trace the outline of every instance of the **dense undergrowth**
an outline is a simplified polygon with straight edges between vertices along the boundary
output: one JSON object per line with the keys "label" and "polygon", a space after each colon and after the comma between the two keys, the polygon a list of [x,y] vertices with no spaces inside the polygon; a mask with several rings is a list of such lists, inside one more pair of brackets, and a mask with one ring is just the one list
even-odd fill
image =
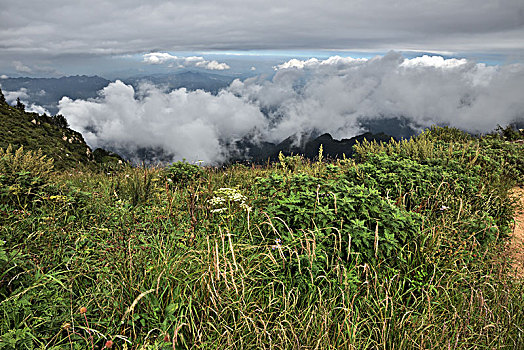
{"label": "dense undergrowth", "polygon": [[[150,349],[217,348],[320,349],[401,349],[412,348],[511,349],[524,348],[524,306],[522,281],[515,279],[502,252],[504,242],[512,228],[514,205],[508,190],[524,181],[524,146],[495,135],[475,138],[451,128],[434,128],[411,140],[381,144],[365,142],[356,146],[356,159],[311,162],[298,157],[281,157],[280,162],[266,167],[235,165],[224,168],[203,168],[178,162],[165,169],[123,167],[105,172],[82,171],[49,173],[51,164],[39,154],[15,155],[13,149],[0,155],[0,349],[98,349],[104,348]],[[30,166],[19,168],[20,158]]]}

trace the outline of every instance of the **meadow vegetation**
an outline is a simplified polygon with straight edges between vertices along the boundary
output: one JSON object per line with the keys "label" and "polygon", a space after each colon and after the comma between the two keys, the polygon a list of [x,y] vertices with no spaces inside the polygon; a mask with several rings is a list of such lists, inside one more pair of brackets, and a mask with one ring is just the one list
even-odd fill
{"label": "meadow vegetation", "polygon": [[186,349],[252,348],[257,349],[513,349],[524,348],[524,286],[511,269],[503,247],[514,224],[515,201],[509,194],[514,186],[524,184],[524,145],[496,134],[476,138],[455,129],[435,127],[410,140],[386,143],[364,142],[355,146],[355,158],[346,159],[309,161],[300,157],[280,157],[280,161],[266,166],[233,165],[217,168],[178,162],[165,168],[118,165],[97,172],[91,169],[52,171],[52,163],[40,154],[10,148],[0,152],[0,349]]}

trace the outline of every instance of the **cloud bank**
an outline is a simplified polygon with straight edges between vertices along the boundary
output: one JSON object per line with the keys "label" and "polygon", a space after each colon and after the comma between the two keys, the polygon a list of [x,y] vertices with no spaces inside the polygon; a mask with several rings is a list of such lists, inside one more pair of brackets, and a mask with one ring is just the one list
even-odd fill
{"label": "cloud bank", "polygon": [[271,137],[276,140],[290,135],[296,130],[330,132],[336,138],[352,136],[358,131],[359,120],[389,117],[407,117],[415,126],[427,127],[433,124],[454,126],[472,132],[489,132],[499,124],[503,125],[524,118],[524,100],[521,95],[524,90],[524,66],[520,64],[497,66],[489,66],[468,61],[464,59],[446,59],[429,55],[407,60],[398,53],[392,52],[384,56],[378,56],[370,60],[334,57],[324,60],[311,59],[302,61],[292,60],[276,67],[277,71],[271,82],[254,79],[233,82],[229,90],[266,110],[270,111],[269,119],[277,122],[271,131]]}
{"label": "cloud bank", "polygon": [[156,52],[144,54],[143,62],[150,64],[160,64],[169,63],[170,67],[182,68],[189,67],[194,67],[206,69],[211,70],[227,70],[231,67],[225,63],[220,63],[215,60],[210,61],[206,60],[202,57],[196,56],[183,57],[177,56],[172,55],[168,53]]}
{"label": "cloud bank", "polygon": [[[28,92],[27,88],[21,88],[16,91],[12,91],[2,90],[7,103],[11,105],[15,105],[18,97],[22,103],[26,105],[25,111],[30,112],[34,112],[34,113],[51,115],[51,113],[44,107],[33,103],[29,103],[28,100],[30,100],[30,96]],[[46,92],[43,90],[39,92],[41,94]],[[0,86],[1,89],[1,83]]]}
{"label": "cloud bank", "polygon": [[16,91],[3,91],[5,98],[7,103],[13,105],[16,101],[19,97],[21,101],[24,102],[29,98],[28,90],[26,88],[22,88]]}
{"label": "cloud bank", "polygon": [[254,134],[259,129],[266,129],[267,121],[258,108],[227,91],[215,95],[199,90],[190,92],[185,89],[180,89],[167,93],[151,85],[142,85],[136,92],[132,86],[126,85],[120,81],[115,81],[102,90],[99,98],[91,101],[79,100],[72,100],[66,97],[62,98],[59,104],[60,113],[66,116],[71,127],[81,132],[90,146],[112,149],[125,149],[131,153],[141,148],[161,149],[173,155],[173,160],[203,161],[209,164],[223,162],[228,156],[226,146],[248,134]]}
{"label": "cloud bank", "polygon": [[118,81],[105,88],[98,99],[87,101],[64,98],[60,101],[60,113],[67,117],[72,127],[82,132],[89,144],[95,147],[160,147],[174,154],[175,159],[203,160],[209,163],[219,162],[228,158],[229,144],[244,137],[255,137],[259,140],[278,142],[291,135],[312,132],[329,132],[336,138],[348,138],[363,132],[362,121],[386,118],[406,118],[414,128],[424,128],[434,124],[454,126],[471,132],[488,132],[494,130],[498,124],[503,125],[516,121],[524,121],[524,66],[520,64],[497,66],[489,66],[461,59],[446,59],[436,56],[423,56],[408,60],[396,52],[370,59],[355,59],[335,56],[327,59],[291,60],[275,67],[276,72],[271,81],[258,77],[235,81],[216,96],[203,91],[190,92],[182,88],[168,93],[149,85],[142,86],[138,91]]}

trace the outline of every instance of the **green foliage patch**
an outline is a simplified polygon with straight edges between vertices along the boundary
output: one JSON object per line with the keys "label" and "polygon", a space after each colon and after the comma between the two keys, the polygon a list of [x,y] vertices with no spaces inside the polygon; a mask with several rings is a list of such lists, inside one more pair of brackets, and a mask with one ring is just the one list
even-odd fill
{"label": "green foliage patch", "polygon": [[164,175],[165,179],[174,185],[185,184],[190,182],[195,181],[204,176],[205,172],[201,167],[195,164],[191,164],[184,161],[179,161],[172,164],[165,169]]}
{"label": "green foliage patch", "polygon": [[297,174],[290,177],[274,174],[267,178],[257,179],[257,190],[262,199],[257,203],[270,218],[276,218],[272,222],[278,236],[284,244],[292,243],[295,236],[299,236],[308,230],[318,232],[317,236],[322,235],[316,244],[330,255],[339,254],[338,258],[349,261],[349,254],[359,254],[365,262],[376,261],[376,258],[392,260],[398,255],[400,249],[411,240],[416,239],[420,232],[422,220],[420,215],[400,209],[391,202],[381,197],[378,191],[362,185],[357,185],[342,178],[326,179],[303,174]]}
{"label": "green foliage patch", "polygon": [[[0,349],[84,349],[121,348],[134,349],[231,348],[406,349],[410,348],[517,349],[523,347],[524,302],[522,281],[513,277],[503,248],[513,224],[514,203],[509,194],[512,187],[522,184],[523,146],[498,134],[475,137],[450,128],[433,128],[418,137],[389,144],[364,142],[357,146],[356,159],[306,161],[300,157],[281,157],[278,163],[262,167],[237,165],[220,169],[179,162],[165,168],[117,166],[104,171],[72,170],[53,172],[45,152],[3,151],[0,163]],[[9,190],[19,185],[20,191]]]}

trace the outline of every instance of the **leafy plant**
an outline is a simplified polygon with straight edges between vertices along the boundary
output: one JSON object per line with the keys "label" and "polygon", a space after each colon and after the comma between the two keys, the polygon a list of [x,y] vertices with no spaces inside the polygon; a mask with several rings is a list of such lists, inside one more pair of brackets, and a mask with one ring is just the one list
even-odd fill
{"label": "leafy plant", "polygon": [[184,161],[180,161],[172,164],[165,169],[164,174],[165,179],[175,185],[195,181],[204,176],[204,172],[202,168],[195,164],[191,164]]}
{"label": "leafy plant", "polygon": [[299,170],[304,164],[304,160],[301,156],[297,155],[291,156],[285,156],[281,151],[278,156],[279,162],[280,167],[285,171],[293,172]]}
{"label": "leafy plant", "polygon": [[257,180],[257,191],[265,198],[258,203],[272,220],[278,238],[288,245],[296,235],[300,236],[306,231],[310,230],[323,233],[324,237],[315,243],[331,254],[337,254],[342,260],[348,260],[350,254],[358,253],[364,261],[376,261],[376,258],[392,260],[402,247],[420,234],[421,217],[417,214],[402,210],[380,196],[379,192],[361,185],[355,185],[343,178],[329,179],[319,178],[304,174],[298,174],[288,178],[276,174]]}

